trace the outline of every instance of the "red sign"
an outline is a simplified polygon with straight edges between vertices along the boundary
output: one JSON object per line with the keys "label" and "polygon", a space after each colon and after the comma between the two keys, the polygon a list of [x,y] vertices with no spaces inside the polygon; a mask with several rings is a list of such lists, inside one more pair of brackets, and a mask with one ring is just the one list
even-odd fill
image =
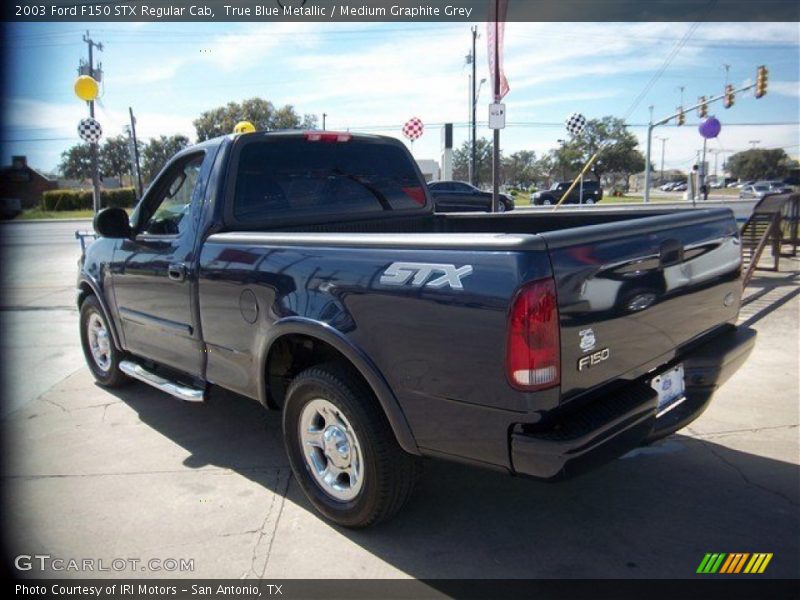
{"label": "red sign", "polygon": [[508,0],[489,0],[489,20],[487,24],[488,58],[493,92],[495,103],[499,102],[508,92],[510,88],[503,69],[503,53],[504,29],[508,6]]}

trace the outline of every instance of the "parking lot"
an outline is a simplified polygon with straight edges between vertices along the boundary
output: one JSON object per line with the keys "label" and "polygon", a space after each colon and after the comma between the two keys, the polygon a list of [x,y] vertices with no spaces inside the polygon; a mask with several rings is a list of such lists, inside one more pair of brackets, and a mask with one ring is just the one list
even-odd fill
{"label": "parking lot", "polygon": [[[800,558],[798,399],[800,258],[782,259],[780,273],[759,270],[746,294],[750,298],[739,319],[759,332],[757,347],[746,365],[723,388],[708,411],[690,427],[650,447],[641,448],[585,476],[557,484],[548,484],[437,461],[429,461],[411,502],[394,520],[370,531],[348,531],[319,519],[291,476],[284,453],[279,414],[264,411],[255,402],[215,389],[205,405],[185,404],[139,383],[111,392],[95,385],[80,352],[73,292],[78,248],[72,234],[88,222],[2,224],[0,232],[5,268],[2,274],[3,425],[6,444],[3,471],[7,555],[44,554],[65,558],[156,560],[151,568],[93,573],[33,572],[38,576],[67,576],[234,578],[691,578],[706,552],[767,552],[775,554],[763,577],[797,577]],[[193,570],[167,572],[156,567],[168,559],[193,561]]]}

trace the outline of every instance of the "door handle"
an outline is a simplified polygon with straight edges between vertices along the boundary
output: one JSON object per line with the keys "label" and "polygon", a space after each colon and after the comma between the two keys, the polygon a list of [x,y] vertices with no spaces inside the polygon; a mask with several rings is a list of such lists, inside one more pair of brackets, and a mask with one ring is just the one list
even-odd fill
{"label": "door handle", "polygon": [[175,264],[170,264],[168,268],[167,274],[169,279],[175,281],[184,281],[187,274],[187,270],[185,265],[181,263]]}

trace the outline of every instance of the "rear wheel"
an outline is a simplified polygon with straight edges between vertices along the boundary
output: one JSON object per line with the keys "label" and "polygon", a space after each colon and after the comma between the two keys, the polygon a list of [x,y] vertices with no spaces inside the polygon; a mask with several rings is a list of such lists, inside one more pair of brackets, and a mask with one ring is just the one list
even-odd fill
{"label": "rear wheel", "polygon": [[110,334],[110,328],[98,300],[95,296],[89,295],[82,304],[80,311],[80,329],[82,348],[88,365],[98,383],[107,387],[117,387],[129,382],[128,378],[119,368],[119,363],[123,357],[120,352],[115,346]]}
{"label": "rear wheel", "polygon": [[401,449],[382,410],[371,392],[358,377],[339,365],[325,365],[305,370],[295,377],[287,392],[284,408],[283,426],[286,448],[292,469],[305,494],[319,512],[332,521],[347,527],[363,528],[387,519],[396,513],[410,496],[419,471],[419,459]]}

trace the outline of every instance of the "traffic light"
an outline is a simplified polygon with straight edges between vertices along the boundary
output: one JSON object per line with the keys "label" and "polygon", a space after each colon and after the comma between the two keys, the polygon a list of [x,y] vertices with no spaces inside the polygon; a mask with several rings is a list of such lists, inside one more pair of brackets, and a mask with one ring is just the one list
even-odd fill
{"label": "traffic light", "polygon": [[757,70],[757,74],[755,92],[755,98],[760,98],[767,94],[768,73],[768,69],[764,65],[760,65]]}
{"label": "traffic light", "polygon": [[707,117],[708,113],[708,107],[706,102],[706,98],[707,97],[703,96],[698,98],[699,103],[698,110],[698,115],[701,119]]}
{"label": "traffic light", "polygon": [[735,99],[734,89],[732,84],[728,84],[725,88],[725,93],[723,103],[725,109],[731,108],[734,105]]}
{"label": "traffic light", "polygon": [[683,110],[683,107],[678,107],[679,112],[677,116],[677,126],[681,126],[685,124],[685,114]]}

